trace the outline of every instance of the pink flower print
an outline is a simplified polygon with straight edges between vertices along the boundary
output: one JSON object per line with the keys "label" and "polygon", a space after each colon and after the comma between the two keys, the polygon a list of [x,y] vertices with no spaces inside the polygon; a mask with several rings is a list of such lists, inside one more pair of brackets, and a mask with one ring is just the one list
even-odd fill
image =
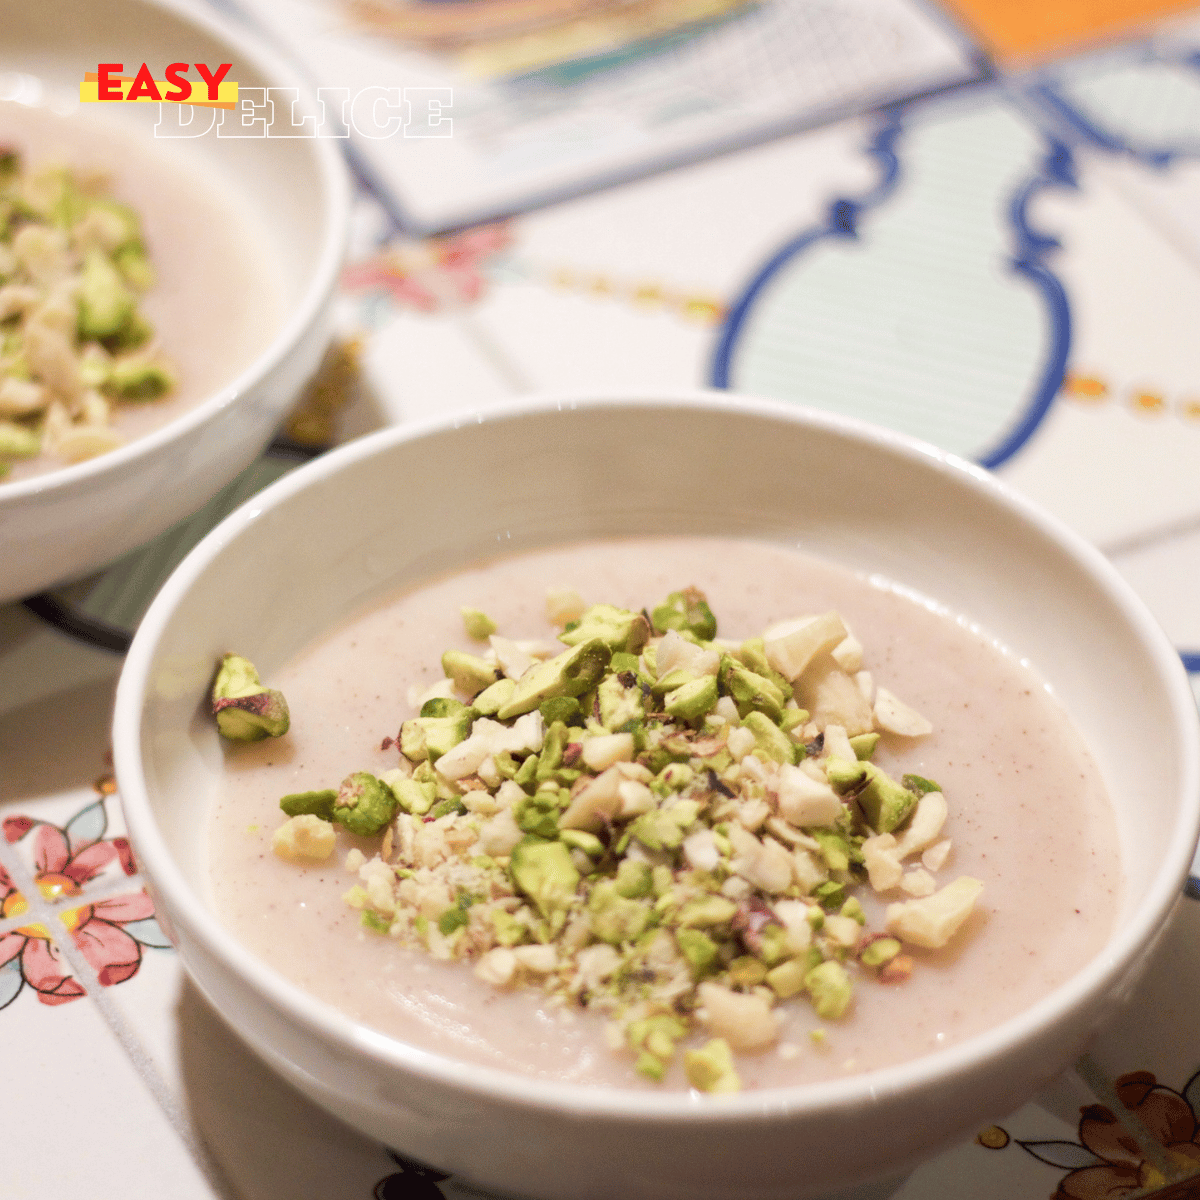
{"label": "pink flower print", "polygon": [[145,891],[110,898],[66,911],[60,915],[76,945],[95,971],[102,986],[111,986],[132,977],[140,967],[144,945],[164,947],[168,944],[155,922],[153,901]]}
{"label": "pink flower print", "polygon": [[48,1005],[59,1005],[78,998],[86,993],[80,984],[63,969],[58,949],[53,943],[49,930],[41,922],[18,928],[0,936],[0,1008],[7,1007],[27,982],[33,988],[41,1002]]}
{"label": "pink flower print", "polygon": [[107,813],[102,799],[84,807],[62,828],[22,816],[6,818],[3,823],[6,840],[11,843],[17,842],[34,830],[33,840],[35,877],[40,892],[49,901],[78,896],[84,884],[95,878],[111,863],[118,861],[125,875],[134,875],[137,869],[132,850],[126,838],[103,839],[107,826]]}
{"label": "pink flower print", "polygon": [[397,305],[428,313],[475,302],[484,294],[486,283],[483,268],[487,260],[507,247],[512,239],[505,223],[497,223],[421,242],[395,242],[364,262],[350,265],[343,273],[342,284],[350,291],[384,290]]}

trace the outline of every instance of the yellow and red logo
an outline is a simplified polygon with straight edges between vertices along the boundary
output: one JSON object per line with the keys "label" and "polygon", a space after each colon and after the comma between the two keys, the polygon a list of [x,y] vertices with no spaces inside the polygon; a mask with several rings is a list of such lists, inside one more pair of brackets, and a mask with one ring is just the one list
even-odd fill
{"label": "yellow and red logo", "polygon": [[[238,100],[238,83],[225,78],[233,64],[224,62],[213,69],[206,64],[180,62],[167,65],[164,79],[157,81],[144,61],[135,76],[122,75],[124,63],[99,63],[95,72],[86,72],[80,87],[80,100],[84,102],[173,102],[215,108],[234,109]],[[194,80],[186,77],[193,66],[200,77]]]}

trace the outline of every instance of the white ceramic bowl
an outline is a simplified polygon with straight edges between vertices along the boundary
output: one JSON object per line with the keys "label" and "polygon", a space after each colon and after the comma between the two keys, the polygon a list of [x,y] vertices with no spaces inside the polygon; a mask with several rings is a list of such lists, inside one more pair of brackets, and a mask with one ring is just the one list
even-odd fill
{"label": "white ceramic bowl", "polygon": [[[845,419],[726,394],[545,400],[438,425],[392,430],[347,446],[281,480],[214,530],[168,581],[140,626],[118,687],[114,739],[116,769],[130,832],[164,918],[197,985],[249,1044],[302,1091],[355,1126],[419,1160],[497,1188],[544,1199],[795,1200],[904,1167],[959,1135],[1014,1109],[1066,1066],[1121,1000],[1180,892],[1200,823],[1200,762],[1195,704],[1177,656],[1134,595],[1098,553],[982,471],[922,444]],[[1027,658],[1053,685],[1091,747],[1113,794],[1128,890],[1111,940],[1083,971],[1024,1013],[982,1036],[906,1064],[817,1085],[712,1097],[552,1085],[438,1057],[371,1031],[306,995],[242,949],[205,905],[204,838],[207,806],[220,782],[222,755],[205,702],[219,654],[234,645],[269,675],[314,638],[375,597],[508,549],[633,532],[743,535],[790,542],[855,569],[881,573],[968,615]]]}
{"label": "white ceramic bowl", "polygon": [[[43,0],[7,7],[0,57],[0,91],[71,115],[100,116],[218,182],[263,234],[258,251],[277,278],[283,304],[276,332],[253,360],[230,368],[223,384],[169,424],[101,457],[26,479],[0,482],[0,602],[29,594],[104,565],[192,512],[255,458],[319,362],[329,337],[329,310],[343,253],[349,191],[337,140],[325,138],[220,138],[215,130],[199,137],[153,140],[158,104],[79,104],[79,82],[102,61],[122,61],[129,76],[145,61],[160,79],[169,62],[233,63],[228,76],[244,87],[304,87],[296,73],[253,39],[227,25],[168,3],[145,0]],[[211,304],[238,304],[240,296],[195,295],[197,314]],[[205,240],[206,228],[194,228],[187,236]]]}

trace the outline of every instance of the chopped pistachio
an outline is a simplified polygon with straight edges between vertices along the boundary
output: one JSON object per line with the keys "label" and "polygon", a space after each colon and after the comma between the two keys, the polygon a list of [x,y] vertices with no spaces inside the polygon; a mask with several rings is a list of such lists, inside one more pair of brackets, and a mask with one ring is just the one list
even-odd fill
{"label": "chopped pistachio", "polygon": [[860,952],[859,959],[864,965],[873,968],[881,967],[896,957],[902,949],[901,944],[897,939],[888,937],[880,937],[873,940]]}
{"label": "chopped pistachio", "polygon": [[717,622],[708,604],[705,594],[692,586],[681,591],[669,594],[665,601],[653,609],[651,616],[655,632],[664,633],[671,629],[688,631],[701,640],[710,641],[716,636]]}
{"label": "chopped pistachio", "polygon": [[742,719],[751,711],[761,711],[775,723],[783,716],[785,699],[783,692],[772,680],[751,671],[728,655],[722,660],[719,677],[722,690],[732,697]]}
{"label": "chopped pistachio", "polygon": [[600,638],[591,638],[544,662],[534,664],[518,680],[513,694],[509,701],[498,710],[497,716],[501,721],[521,715],[538,707],[545,700],[560,696],[578,696],[599,684],[610,658],[610,650]]}
{"label": "chopped pistachio", "polygon": [[78,335],[83,340],[103,338],[117,333],[133,315],[136,300],[118,270],[102,251],[91,251],[85,257],[77,295],[78,313]]}
{"label": "chopped pistachio", "polygon": [[485,641],[498,630],[496,623],[482,611],[478,609],[464,606],[460,609],[463,619],[465,630],[468,636],[477,641]]}
{"label": "chopped pistachio", "polygon": [[493,684],[497,682],[497,674],[493,665],[482,658],[462,651],[448,650],[442,655],[441,664],[444,674],[454,682],[455,688],[467,695],[473,697]]}
{"label": "chopped pistachio", "polygon": [[569,646],[575,646],[592,639],[600,639],[611,653],[622,652],[635,655],[641,651],[649,638],[651,630],[644,615],[607,604],[596,604],[586,609],[577,621],[568,623],[559,640]]}
{"label": "chopped pistachio", "polygon": [[716,703],[718,698],[717,680],[714,676],[705,675],[684,683],[670,691],[664,696],[664,709],[667,714],[679,720],[688,721],[698,720],[710,711]]}
{"label": "chopped pistachio", "polygon": [[345,778],[338,792],[333,807],[333,820],[352,834],[369,837],[380,833],[392,820],[399,806],[399,802],[392,788],[368,772],[356,772]]}
{"label": "chopped pistachio", "polygon": [[589,897],[588,906],[592,933],[600,940],[615,945],[631,942],[644,932],[650,920],[651,906],[646,902],[621,895],[614,880],[606,880],[594,885]]}
{"label": "chopped pistachio", "polygon": [[16,422],[0,420],[0,458],[27,458],[35,456],[41,451],[42,441],[41,436],[35,431]]}
{"label": "chopped pistachio", "polygon": [[496,681],[474,696],[472,706],[481,716],[494,716],[511,698],[516,686],[515,681],[506,677]]}
{"label": "chopped pistachio", "polygon": [[581,878],[571,859],[568,847],[560,841],[547,841],[530,837],[518,843],[513,849],[509,864],[509,874],[516,887],[531,899],[544,918],[551,920],[565,916],[566,909]]}
{"label": "chopped pistachio", "polygon": [[824,1019],[838,1019],[845,1013],[852,996],[852,985],[849,975],[841,964],[832,960],[827,960],[807,973],[804,981],[817,1014]]}
{"label": "chopped pistachio", "polygon": [[[857,760],[862,761],[870,760],[874,753],[880,737],[878,733],[873,732],[859,735],[848,739]],[[907,781],[910,777],[905,776],[905,787],[911,787]]]}
{"label": "chopped pistachio", "polygon": [[131,356],[117,359],[110,366],[103,384],[104,392],[124,400],[141,402],[160,398],[174,389],[176,381],[172,370],[162,362],[152,358]]}
{"label": "chopped pistachio", "polygon": [[227,739],[237,741],[257,741],[265,738],[282,736],[289,728],[288,706],[281,692],[264,687],[253,664],[242,656],[228,652],[223,658],[212,689],[212,709],[216,717],[219,732]]}
{"label": "chopped pistachio", "polygon": [[721,1037],[709,1041],[702,1048],[684,1051],[684,1069],[691,1086],[700,1091],[714,1094],[740,1092],[741,1083],[734,1067],[732,1051],[727,1041]]}
{"label": "chopped pistachio", "polygon": [[780,999],[787,999],[805,989],[805,978],[808,972],[803,958],[793,958],[769,970],[764,979]]}
{"label": "chopped pistachio", "polygon": [[853,794],[868,825],[878,833],[892,832],[908,818],[918,801],[918,794],[893,780],[874,763],[863,761],[850,762],[840,759],[829,759],[826,765],[826,775],[829,782],[840,794]]}
{"label": "chopped pistachio", "polygon": [[414,778],[407,778],[388,782],[399,805],[404,811],[417,815],[422,815],[428,812],[437,798],[437,784],[431,781],[421,781]]}
{"label": "chopped pistachio", "polygon": [[324,821],[331,822],[334,816],[334,805],[338,792],[334,789],[319,790],[285,795],[280,799],[280,808],[289,816],[308,814],[315,815]]}
{"label": "chopped pistachio", "polygon": [[760,711],[750,711],[743,719],[744,727],[751,730],[755,738],[755,752],[757,756],[782,763],[795,764],[798,747],[766,714]]}

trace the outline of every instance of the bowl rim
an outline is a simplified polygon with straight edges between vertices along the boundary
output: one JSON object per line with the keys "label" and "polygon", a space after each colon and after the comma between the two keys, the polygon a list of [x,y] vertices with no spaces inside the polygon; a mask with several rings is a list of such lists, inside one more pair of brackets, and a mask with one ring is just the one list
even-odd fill
{"label": "bowl rim", "polygon": [[[81,462],[57,467],[28,478],[0,483],[0,505],[68,489],[122,468],[201,427],[260,384],[287,356],[313,322],[338,279],[347,243],[351,195],[347,166],[336,139],[315,137],[286,140],[310,145],[320,182],[318,193],[324,215],[317,260],[299,300],[269,342],[238,375],[165,424],[110,451]],[[308,80],[248,25],[221,20],[180,0],[125,0],[129,5],[165,11],[183,24],[197,27],[216,41],[224,43],[258,70],[267,79],[278,81],[280,87],[299,88],[302,96],[313,92]]]}
{"label": "bowl rim", "polygon": [[[572,1117],[652,1117],[667,1121],[724,1121],[731,1117],[790,1118],[803,1113],[843,1111],[893,1095],[914,1094],[972,1067],[998,1062],[1068,1018],[1072,1010],[1093,1005],[1124,980],[1165,923],[1182,890],[1200,831],[1200,730],[1195,699],[1178,654],[1144,604],[1098,549],[1055,517],[982,468],[918,439],[847,416],[727,391],[649,388],[540,393],[503,404],[381,430],[334,450],[286,475],[227,517],[194,548],[160,590],[137,630],[118,683],[113,726],[114,762],[127,823],[147,876],[166,899],[172,920],[277,1011],[342,1052],[364,1054],[377,1066],[410,1074],[481,1097]],[[686,1091],[647,1091],[543,1080],[426,1051],[364,1026],[275,972],[237,941],[185,880],[154,820],[140,754],[142,702],[157,645],[178,604],[193,583],[254,521],[292,496],[399,444],[448,433],[462,426],[504,422],[574,410],[629,407],[688,409],[698,407],[726,415],[784,421],[867,442],[873,449],[927,466],[1002,509],[1056,547],[1087,574],[1128,623],[1147,655],[1171,708],[1180,773],[1181,808],[1170,838],[1170,848],[1140,904],[1094,958],[1063,984],[999,1025],[950,1046],[898,1064],[837,1079],[753,1090],[726,1096],[702,1096]]]}

